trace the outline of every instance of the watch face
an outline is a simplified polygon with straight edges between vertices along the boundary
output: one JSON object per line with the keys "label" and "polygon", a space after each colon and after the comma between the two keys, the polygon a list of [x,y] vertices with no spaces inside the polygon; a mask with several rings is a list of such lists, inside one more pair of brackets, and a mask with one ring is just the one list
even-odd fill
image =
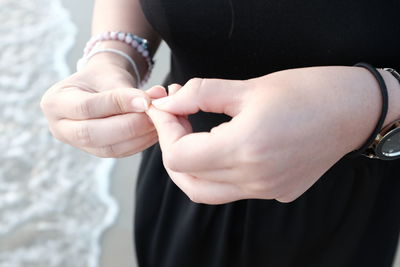
{"label": "watch face", "polygon": [[378,153],[382,156],[388,159],[393,159],[400,158],[400,129],[398,128],[387,133],[381,141],[379,146],[377,148],[377,153]]}

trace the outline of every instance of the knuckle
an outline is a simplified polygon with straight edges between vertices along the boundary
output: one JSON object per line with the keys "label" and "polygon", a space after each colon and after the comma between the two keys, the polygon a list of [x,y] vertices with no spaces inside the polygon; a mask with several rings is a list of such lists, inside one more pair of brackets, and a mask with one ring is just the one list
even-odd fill
{"label": "knuckle", "polygon": [[52,136],[55,136],[53,137],[57,138],[57,134],[53,126],[49,124],[48,126],[48,130]]}
{"label": "knuckle", "polygon": [[108,146],[104,146],[97,149],[96,155],[102,158],[115,158],[119,157],[115,150],[114,146],[112,145],[106,145]]}
{"label": "knuckle", "polygon": [[46,111],[49,105],[47,98],[45,96],[41,98],[40,105],[41,110],[45,111],[45,109]]}
{"label": "knuckle", "polygon": [[164,165],[169,169],[176,172],[179,171],[176,165],[176,161],[172,155],[170,154],[172,153],[164,153],[163,156]]}
{"label": "knuckle", "polygon": [[201,88],[205,85],[206,79],[200,78],[193,78],[189,80],[189,82],[191,86],[193,89],[194,91],[195,89],[196,94],[200,94],[201,90]]}
{"label": "knuckle", "polygon": [[197,203],[199,204],[204,203],[203,199],[200,197],[196,190],[191,190],[191,191],[187,193],[187,195],[192,202]]}
{"label": "knuckle", "polygon": [[187,85],[194,86],[198,86],[202,83],[204,79],[202,78],[195,77],[190,79],[189,79],[187,83]]}
{"label": "knuckle", "polygon": [[91,146],[92,144],[92,137],[89,129],[86,125],[82,124],[77,127],[74,132],[74,141],[78,143],[77,144],[84,147],[87,146]]}
{"label": "knuckle", "polygon": [[120,93],[121,91],[117,89],[118,90],[113,90],[110,94],[110,100],[113,105],[118,113],[124,113],[127,109],[126,105],[125,105],[123,100],[124,100],[121,93]]}
{"label": "knuckle", "polygon": [[186,87],[190,88],[191,89],[193,94],[199,97],[201,94],[201,88],[204,87],[206,80],[207,79],[199,78],[192,78],[187,82]]}
{"label": "knuckle", "polygon": [[54,101],[50,100],[52,99],[46,95],[44,95],[41,99],[40,103],[40,107],[43,112],[45,113],[50,112],[50,111],[55,109],[57,105]]}
{"label": "knuckle", "polygon": [[126,132],[129,137],[136,137],[138,134],[138,130],[137,128],[138,126],[136,121],[135,118],[130,118],[125,121],[123,126],[124,132]]}
{"label": "knuckle", "polygon": [[53,126],[49,125],[48,128],[48,130],[53,137],[61,141],[65,142],[64,138],[63,138]]}
{"label": "knuckle", "polygon": [[82,100],[84,101],[80,101],[75,107],[75,111],[77,115],[78,114],[82,117],[86,118],[90,118],[93,112],[92,113],[92,108],[89,100]]}
{"label": "knuckle", "polygon": [[181,158],[183,157],[179,157],[179,154],[175,153],[174,153],[172,149],[170,149],[163,154],[163,157],[164,165],[171,170],[175,172],[182,172],[183,170],[182,166],[185,164],[182,161],[186,160]]}

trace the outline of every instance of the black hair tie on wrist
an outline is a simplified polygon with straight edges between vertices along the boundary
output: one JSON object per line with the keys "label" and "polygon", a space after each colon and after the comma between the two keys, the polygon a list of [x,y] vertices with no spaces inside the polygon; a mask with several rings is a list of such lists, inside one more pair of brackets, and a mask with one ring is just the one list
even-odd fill
{"label": "black hair tie on wrist", "polygon": [[381,75],[374,67],[367,63],[358,63],[353,66],[360,67],[362,67],[366,69],[372,74],[373,74],[377,81],[382,95],[382,105],[381,114],[378,122],[374,130],[370,136],[364,144],[358,149],[353,151],[348,154],[349,156],[353,157],[361,155],[364,151],[370,147],[370,146],[374,141],[376,137],[380,132],[382,128],[384,121],[385,121],[388,110],[388,93],[386,85]]}

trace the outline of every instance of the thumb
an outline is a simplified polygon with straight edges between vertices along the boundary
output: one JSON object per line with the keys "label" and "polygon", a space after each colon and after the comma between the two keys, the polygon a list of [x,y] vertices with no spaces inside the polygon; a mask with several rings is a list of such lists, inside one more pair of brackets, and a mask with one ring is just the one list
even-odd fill
{"label": "thumb", "polygon": [[158,86],[154,86],[149,89],[145,91],[151,99],[156,99],[160,98],[165,97],[168,95],[166,89],[164,87],[157,85]]}
{"label": "thumb", "polygon": [[199,111],[218,113],[224,113],[232,117],[238,114],[241,110],[244,95],[245,81],[214,79],[204,79],[196,78],[189,81],[178,91],[172,95],[152,101],[152,105],[161,110],[180,115],[185,115],[197,113]]}
{"label": "thumb", "polygon": [[47,97],[45,101],[42,101],[41,105],[51,112],[55,117],[66,118],[77,120],[82,120],[98,118],[102,118],[114,115],[123,114],[133,112],[143,112],[147,110],[151,101],[148,95],[144,92],[140,90],[131,88],[121,88],[99,92],[89,92],[76,87],[69,87]]}
{"label": "thumb", "polygon": [[151,119],[158,132],[159,141],[161,148],[164,152],[169,151],[172,146],[176,142],[181,138],[186,135],[191,133],[192,129],[190,123],[184,118],[180,116],[176,116],[167,112],[162,111],[157,109],[151,106],[146,112]]}

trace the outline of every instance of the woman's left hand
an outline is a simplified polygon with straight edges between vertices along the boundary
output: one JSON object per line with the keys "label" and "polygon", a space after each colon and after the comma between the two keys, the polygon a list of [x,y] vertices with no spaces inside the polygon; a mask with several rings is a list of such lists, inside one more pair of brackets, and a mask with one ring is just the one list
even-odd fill
{"label": "woman's left hand", "polygon": [[[289,202],[295,200],[309,188],[333,165],[346,154],[360,147],[371,133],[379,117],[381,105],[381,94],[374,78],[366,69],[351,67],[317,67],[282,71],[258,78],[243,81],[208,79],[192,79],[173,95],[154,101],[148,112],[158,132],[164,164],[171,178],[195,203],[220,204],[242,199],[276,199],[282,202]],[[231,121],[213,128],[210,132],[192,133],[191,127],[185,115],[196,113],[200,110],[207,112],[224,113],[232,117]]]}

